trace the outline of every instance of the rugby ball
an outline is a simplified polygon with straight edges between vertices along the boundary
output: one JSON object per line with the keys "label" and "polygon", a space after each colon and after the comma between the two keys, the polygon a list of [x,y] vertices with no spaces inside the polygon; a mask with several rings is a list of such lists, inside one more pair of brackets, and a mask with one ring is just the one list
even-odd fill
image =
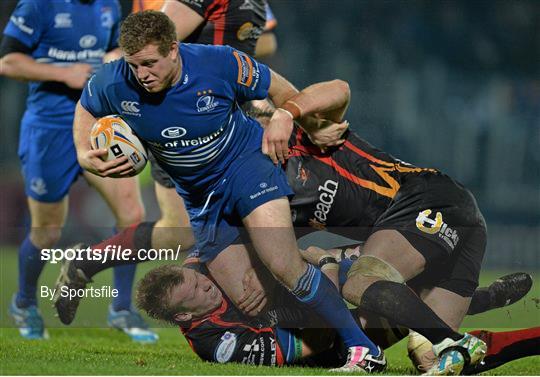
{"label": "rugby ball", "polygon": [[112,176],[118,178],[132,176],[140,173],[144,168],[148,160],[147,153],[139,138],[133,132],[127,123],[119,115],[111,115],[100,118],[96,121],[91,130],[90,139],[92,149],[100,149],[104,148],[108,149],[108,155],[102,158],[106,162],[121,157],[126,156],[133,167],[134,173],[127,175],[121,175]]}

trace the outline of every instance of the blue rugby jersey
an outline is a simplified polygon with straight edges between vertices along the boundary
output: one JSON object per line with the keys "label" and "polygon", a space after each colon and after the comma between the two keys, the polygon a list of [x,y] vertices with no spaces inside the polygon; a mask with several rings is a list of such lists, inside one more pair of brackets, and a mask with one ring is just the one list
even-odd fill
{"label": "blue rugby jersey", "polygon": [[[96,70],[101,66],[104,53],[117,47],[118,31],[120,16],[120,8],[117,0],[96,0],[86,4],[76,0],[20,0],[4,30],[4,35],[17,39],[31,50],[31,57],[38,62],[64,66],[76,63],[86,63],[92,65]],[[27,103],[27,111],[36,116],[53,119],[52,127],[71,128],[75,105],[80,95],[80,91],[70,89],[63,84],[55,82],[30,82]]]}
{"label": "blue rugby jersey", "polygon": [[270,81],[270,69],[247,55],[227,46],[213,46],[181,43],[179,52],[182,63],[182,71],[180,81],[168,90],[158,93],[148,93],[138,83],[134,74],[124,59],[104,65],[88,82],[81,97],[81,105],[96,118],[112,114],[120,114],[151,150],[160,165],[175,181],[178,191],[183,195],[189,192],[190,198],[205,197],[222,176],[224,171],[244,152],[260,149],[262,129],[256,121],[244,115],[238,105],[246,101],[267,98]]}

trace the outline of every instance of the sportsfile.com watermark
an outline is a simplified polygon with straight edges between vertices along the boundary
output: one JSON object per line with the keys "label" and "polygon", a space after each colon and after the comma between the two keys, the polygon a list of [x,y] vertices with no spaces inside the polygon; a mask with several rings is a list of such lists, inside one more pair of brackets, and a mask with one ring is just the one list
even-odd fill
{"label": "sportsfile.com watermark", "polygon": [[106,263],[109,261],[163,261],[174,261],[178,260],[182,248],[180,244],[176,250],[171,248],[165,249],[143,249],[133,250],[128,248],[124,248],[120,245],[108,245],[103,249],[92,249],[90,246],[85,248],[72,248],[60,249],[56,248],[48,249],[42,249],[40,252],[40,257],[42,261],[47,261],[52,264],[56,264],[65,260],[68,261],[94,261],[102,263]]}

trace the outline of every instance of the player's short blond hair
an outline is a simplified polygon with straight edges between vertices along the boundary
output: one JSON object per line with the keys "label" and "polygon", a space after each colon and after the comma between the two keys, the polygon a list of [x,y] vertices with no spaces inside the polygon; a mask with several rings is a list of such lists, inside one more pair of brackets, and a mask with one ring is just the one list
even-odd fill
{"label": "player's short blond hair", "polygon": [[184,283],[183,267],[176,265],[163,265],[148,272],[138,284],[136,295],[136,302],[138,307],[146,312],[150,317],[169,322],[173,324],[177,324],[173,316],[178,312],[178,308],[171,304],[170,299],[170,293],[172,288],[177,285]]}
{"label": "player's short blond hair", "polygon": [[132,55],[140,51],[149,44],[154,44],[158,46],[158,51],[162,56],[166,56],[169,52],[172,44],[176,41],[176,31],[175,26],[171,19],[162,12],[151,10],[140,12],[132,13],[123,22],[120,30],[119,45],[123,49],[125,54]]}

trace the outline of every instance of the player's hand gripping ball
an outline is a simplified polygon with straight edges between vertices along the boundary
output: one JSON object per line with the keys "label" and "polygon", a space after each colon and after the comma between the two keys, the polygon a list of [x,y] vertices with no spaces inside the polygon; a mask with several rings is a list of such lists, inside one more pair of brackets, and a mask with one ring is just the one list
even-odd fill
{"label": "player's hand gripping ball", "polygon": [[108,161],[125,156],[126,156],[134,171],[130,174],[116,177],[124,177],[137,175],[143,170],[148,160],[147,153],[139,138],[133,132],[127,123],[119,115],[110,115],[98,119],[91,129],[90,138],[92,149],[99,149],[103,148],[108,149],[108,155],[104,157],[104,161]]}

